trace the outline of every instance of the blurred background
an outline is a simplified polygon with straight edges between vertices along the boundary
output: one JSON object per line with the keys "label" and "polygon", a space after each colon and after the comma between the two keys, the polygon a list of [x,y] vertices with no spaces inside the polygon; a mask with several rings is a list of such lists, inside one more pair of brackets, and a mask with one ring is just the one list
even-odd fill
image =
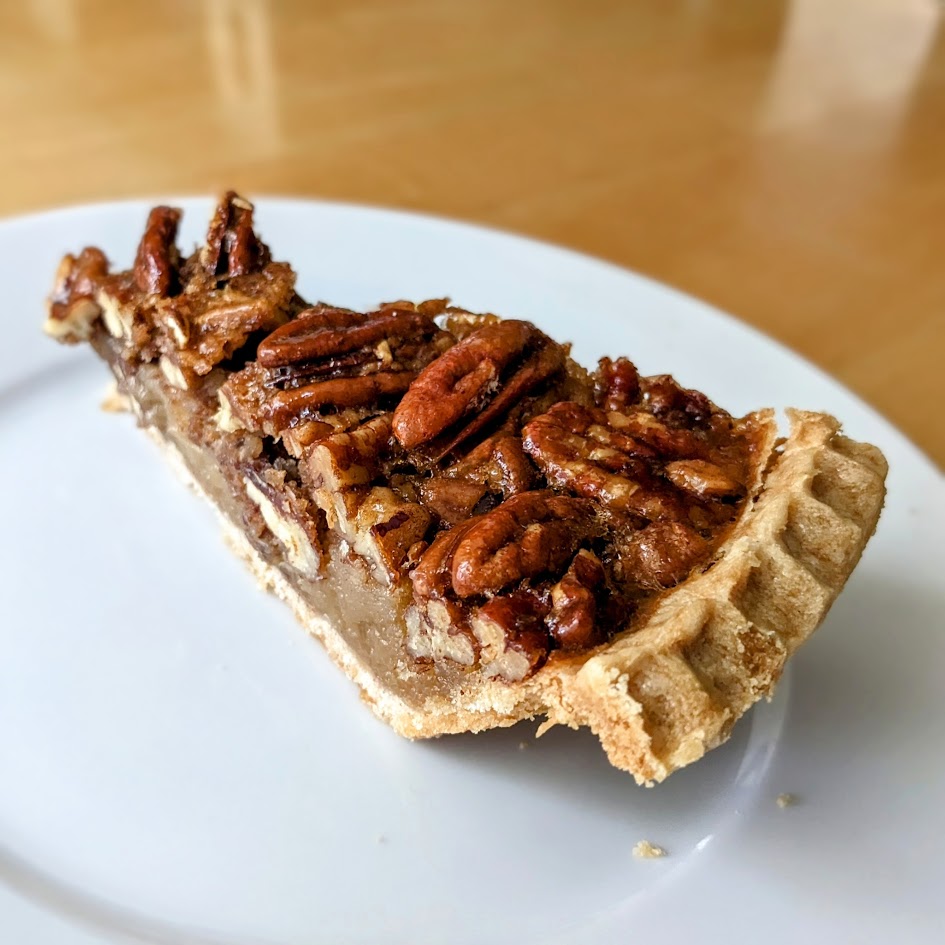
{"label": "blurred background", "polygon": [[613,260],[712,302],[802,352],[872,403],[945,466],[945,261],[945,5],[939,0],[299,0],[170,0],[148,3],[89,0],[26,0],[0,5],[0,215],[125,196],[216,192],[230,185],[249,194],[307,195],[427,211],[519,231]]}

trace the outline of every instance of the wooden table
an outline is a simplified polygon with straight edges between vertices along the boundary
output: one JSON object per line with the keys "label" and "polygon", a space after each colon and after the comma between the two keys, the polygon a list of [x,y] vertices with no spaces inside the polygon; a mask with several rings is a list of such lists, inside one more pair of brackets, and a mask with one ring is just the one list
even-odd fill
{"label": "wooden table", "polygon": [[0,17],[0,213],[9,214],[70,202],[165,192],[208,192],[232,185],[251,194],[306,194],[425,210],[513,229],[607,257],[715,303],[807,355],[875,405],[939,462],[945,463],[942,360],[945,355],[945,8],[939,0],[671,0],[398,0],[93,2],[89,0],[39,0],[30,4],[4,4]]}

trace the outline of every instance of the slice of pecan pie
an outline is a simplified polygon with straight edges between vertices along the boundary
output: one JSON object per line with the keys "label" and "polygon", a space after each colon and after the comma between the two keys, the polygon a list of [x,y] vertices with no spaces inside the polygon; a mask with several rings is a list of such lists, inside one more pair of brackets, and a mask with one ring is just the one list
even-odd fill
{"label": "slice of pecan pie", "polygon": [[823,414],[792,410],[789,436],[779,439],[770,409],[738,419],[667,375],[641,377],[629,359],[605,359],[589,374],[557,343],[529,322],[468,313],[441,300],[386,303],[368,314],[301,299],[290,266],[275,261],[253,230],[253,206],[230,192],[214,213],[205,246],[184,260],[175,245],[180,212],[163,206],[152,210],[132,271],[113,273],[97,248],[64,258],[51,296],[46,331],[62,342],[88,341],[111,368],[122,396],[188,480],[216,505],[230,541],[263,584],[283,598],[353,680],[377,714],[408,738],[482,730],[536,717],[595,731],[612,762],[644,782],[658,781],[724,740],[738,717],[774,687],[790,654],[819,625],[873,532],[883,502],[886,465],[879,449],[841,437],[837,421]]}

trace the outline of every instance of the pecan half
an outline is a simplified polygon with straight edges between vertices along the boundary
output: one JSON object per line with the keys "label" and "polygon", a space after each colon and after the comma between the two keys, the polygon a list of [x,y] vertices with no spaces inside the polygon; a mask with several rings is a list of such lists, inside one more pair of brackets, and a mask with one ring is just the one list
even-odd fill
{"label": "pecan half", "polygon": [[657,375],[643,379],[642,383],[643,393],[651,411],[658,417],[665,419],[678,413],[686,423],[704,424],[714,412],[723,412],[713,406],[710,400],[700,391],[681,387],[671,375]]}
{"label": "pecan half", "polygon": [[309,484],[316,503],[325,515],[327,524],[350,543],[354,551],[366,559],[378,577],[386,581],[393,579],[404,567],[411,549],[424,539],[431,522],[430,513],[418,503],[406,500],[386,485],[371,485],[381,472],[382,460],[390,450],[390,414],[383,414],[348,430],[335,433],[315,442],[304,455],[300,467],[303,480]]}
{"label": "pecan half", "polygon": [[103,252],[97,248],[87,247],[76,257],[68,253],[62,260],[56,274],[54,286],[47,304],[48,317],[43,329],[51,336],[66,343],[74,343],[88,338],[93,324],[102,312],[95,296],[108,276],[108,262]]}
{"label": "pecan half", "polygon": [[392,371],[320,381],[300,387],[277,392],[263,405],[262,416],[273,421],[277,428],[287,427],[295,418],[304,418],[323,406],[348,407],[370,406],[386,398],[397,396],[405,392],[416,375],[408,371]]}
{"label": "pecan half", "polygon": [[745,487],[716,464],[703,460],[694,459],[668,463],[665,468],[665,475],[675,486],[699,498],[715,499],[740,496],[745,494]]}
{"label": "pecan half", "polygon": [[546,660],[550,649],[550,639],[543,620],[548,608],[535,595],[523,590],[511,594],[494,598],[477,609],[470,617],[470,627],[479,645],[479,656],[483,675],[512,682],[523,680],[537,671]]}
{"label": "pecan half", "polygon": [[258,508],[270,533],[280,543],[287,565],[313,579],[319,572],[322,562],[321,538],[318,533],[318,523],[321,513],[309,506],[309,501],[299,493],[298,489],[286,482],[283,475],[269,471],[271,481],[254,471],[250,471],[244,478],[244,487],[247,495]]}
{"label": "pecan half", "polygon": [[421,599],[444,598],[452,588],[452,567],[453,557],[458,546],[477,520],[469,520],[446,531],[440,533],[423,554],[417,566],[410,575],[414,590],[414,596]]}
{"label": "pecan half", "polygon": [[470,437],[505,414],[526,395],[563,368],[565,360],[564,350],[528,322],[510,320],[482,326],[432,363],[418,377],[400,403],[394,415],[394,434],[406,449],[415,449],[443,437],[434,449],[435,459],[444,456]]}
{"label": "pecan half", "polygon": [[[303,312],[268,335],[258,346],[257,363],[246,373],[259,375],[255,382],[243,386],[243,414],[256,414],[256,422],[276,434],[302,420],[315,419],[323,407],[368,407],[401,397],[421,370],[452,342],[450,337],[419,307],[386,307],[366,315],[348,310],[320,306]],[[255,399],[256,405],[248,411],[244,408]]]}
{"label": "pecan half", "polygon": [[206,245],[201,252],[201,262],[211,276],[219,278],[233,278],[259,270],[271,262],[268,247],[258,239],[253,228],[253,205],[233,191],[229,191],[223,196],[216,209],[207,233]]}
{"label": "pecan half", "polygon": [[584,497],[595,500],[608,509],[637,515],[650,520],[684,517],[685,510],[678,498],[651,473],[649,461],[655,457],[654,451],[644,443],[613,428],[603,411],[563,401],[529,423],[523,430],[524,447],[552,483]]}
{"label": "pecan half", "polygon": [[428,508],[444,523],[452,526],[468,519],[488,492],[488,484],[460,478],[455,479],[437,476],[420,482],[417,488],[422,503]]}
{"label": "pecan half", "polygon": [[696,565],[706,557],[709,547],[705,540],[690,526],[682,522],[658,522],[625,536],[618,536],[617,542],[618,560],[617,564],[618,570],[626,581],[644,589],[651,589],[671,587],[683,580]]}
{"label": "pecan half", "polygon": [[[337,432],[343,428],[343,423],[336,426],[323,421],[310,421],[300,423],[290,429],[285,430],[282,436],[282,444],[291,457],[299,459],[306,455],[312,446]],[[331,419],[336,420],[340,417],[336,413]],[[222,415],[218,414],[217,420],[219,424]],[[220,402],[227,402],[222,397]]]}
{"label": "pecan half", "polygon": [[355,486],[366,486],[379,475],[383,457],[389,449],[391,437],[391,415],[387,413],[371,419],[349,430],[340,431],[322,439],[313,446],[303,462],[303,469],[307,479],[317,489],[321,489],[330,495]]}
{"label": "pecan half", "polygon": [[619,410],[637,402],[641,395],[640,378],[635,365],[623,356],[615,360],[606,357],[600,359],[595,378],[595,397],[597,404],[607,410]]}
{"label": "pecan half", "polygon": [[686,426],[672,426],[655,416],[642,406],[636,406],[625,410],[608,412],[607,423],[618,431],[644,444],[665,458],[687,458],[691,457],[704,458],[709,454],[708,444],[698,431]]}
{"label": "pecan half", "polygon": [[411,548],[424,538],[431,521],[429,513],[420,505],[403,501],[390,488],[377,486],[369,490],[360,501],[351,534],[353,550],[367,560],[381,577],[393,580],[402,569]]}
{"label": "pecan half", "polygon": [[503,500],[534,488],[538,477],[536,468],[523,449],[520,437],[501,432],[482,442],[463,458],[430,479],[421,480],[418,489],[423,503],[446,524],[454,525],[477,513],[488,511]]}
{"label": "pecan half", "polygon": [[548,619],[548,628],[557,645],[564,650],[578,650],[587,648],[603,641],[605,636],[604,629],[598,620],[598,594],[606,585],[606,575],[600,560],[588,550],[582,548],[574,558],[564,576],[551,590],[552,611]]}
{"label": "pecan half", "polygon": [[78,298],[93,298],[108,275],[108,262],[106,256],[100,249],[93,247],[85,247],[77,258],[69,254],[64,257],[57,272],[54,288],[50,300],[53,318],[57,316],[57,307],[65,305]]}
{"label": "pecan half", "polygon": [[501,432],[482,442],[460,460],[445,470],[445,476],[468,478],[496,489],[506,498],[533,489],[537,477],[534,465],[524,450],[520,436]]}
{"label": "pecan half", "polygon": [[515,496],[488,513],[473,519],[453,552],[452,585],[454,592],[461,597],[497,592],[522,579],[559,571],[574,553],[579,544],[594,532],[594,517],[590,504],[579,499],[558,496],[544,489]]}
{"label": "pecan half", "polygon": [[450,662],[469,668],[474,666],[478,658],[478,645],[475,637],[467,626],[463,609],[455,601],[433,598],[410,606],[405,613],[407,652],[419,662]]}
{"label": "pecan half", "polygon": [[144,294],[165,297],[176,293],[180,289],[178,272],[180,258],[176,240],[181,214],[180,210],[165,206],[159,206],[151,209],[147,222],[145,232],[138,246],[133,270],[136,287]]}
{"label": "pecan half", "polygon": [[433,335],[439,330],[428,316],[416,311],[396,309],[363,316],[344,310],[333,309],[318,312],[312,315],[303,314],[272,332],[259,346],[257,356],[260,363],[267,367],[280,367],[328,358],[333,358],[359,350],[372,350],[383,340],[390,346],[392,342]]}

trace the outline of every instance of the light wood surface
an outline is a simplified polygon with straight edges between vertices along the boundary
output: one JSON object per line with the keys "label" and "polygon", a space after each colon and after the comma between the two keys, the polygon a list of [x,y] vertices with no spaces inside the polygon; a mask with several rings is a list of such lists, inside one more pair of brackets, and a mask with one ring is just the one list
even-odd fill
{"label": "light wood surface", "polygon": [[609,258],[708,300],[802,352],[875,405],[939,462],[945,464],[945,382],[945,6],[938,0],[481,0],[398,0],[99,2],[88,0],[33,0],[0,8],[0,215],[74,202],[164,192],[212,192],[231,185],[250,194],[303,194],[424,210],[510,228]]}

